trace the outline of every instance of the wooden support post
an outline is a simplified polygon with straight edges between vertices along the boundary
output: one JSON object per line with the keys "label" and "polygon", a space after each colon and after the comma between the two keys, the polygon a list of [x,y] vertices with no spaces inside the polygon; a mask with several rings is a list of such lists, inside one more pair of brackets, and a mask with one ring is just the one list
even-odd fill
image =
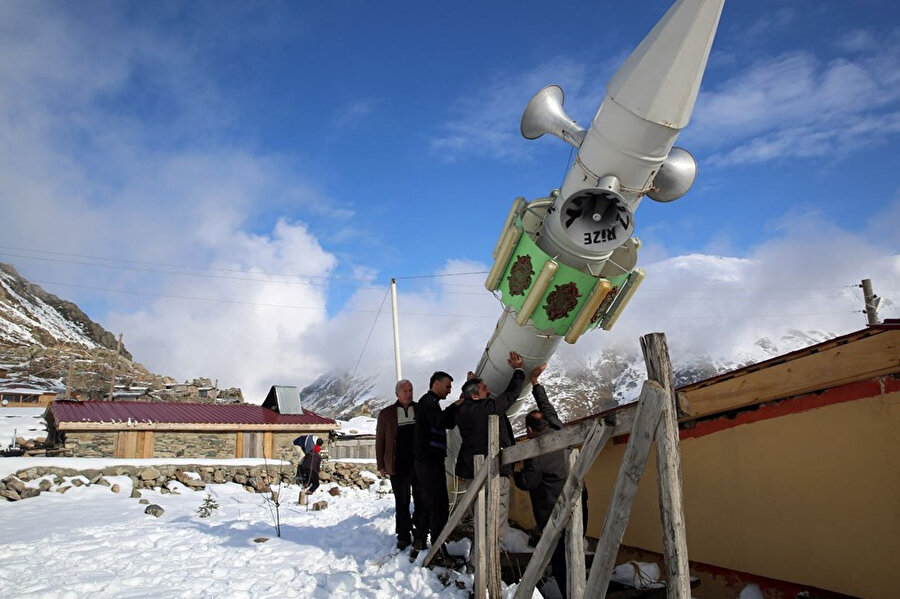
{"label": "wooden support post", "polygon": [[[475,599],[486,599],[487,595],[486,566],[486,547],[485,543],[486,527],[486,510],[485,491],[482,486],[477,493],[474,512],[474,527],[472,553],[472,562],[475,568],[473,589]],[[477,454],[474,458],[474,467],[476,471],[480,470],[484,463],[485,457]]]}
{"label": "wooden support post", "polygon": [[658,383],[665,389],[667,397],[656,431],[657,480],[659,496],[659,504],[663,533],[663,543],[666,568],[667,599],[691,597],[689,568],[682,484],[680,465],[678,417],[672,370],[665,335],[661,333],[651,333],[640,338],[649,379]]}
{"label": "wooden support post", "polygon": [[585,598],[600,598],[605,597],[618,551],[628,520],[639,481],[645,469],[652,441],[667,397],[665,392],[659,384],[652,381],[645,381],[638,405],[633,429],[627,444],[595,554],[586,586]]}
{"label": "wooden support post", "polygon": [[[567,590],[568,599],[583,599],[585,587],[585,569],[584,528],[587,523],[583,523],[582,504],[582,496],[579,492],[573,507],[569,524],[566,530]],[[569,471],[573,471],[579,452],[578,448],[572,448],[568,453],[567,459],[569,467]]]}
{"label": "wooden support post", "polygon": [[515,591],[515,599],[531,599],[537,583],[549,563],[552,551],[568,523],[574,504],[581,494],[584,478],[597,456],[612,436],[613,428],[600,420],[595,420],[592,430],[588,434],[580,453],[567,479],[562,492],[545,527],[537,546]]}
{"label": "wooden support post", "polygon": [[486,459],[488,463],[487,494],[486,541],[486,561],[488,592],[491,599],[499,599],[501,595],[500,543],[499,534],[502,527],[500,521],[500,491],[499,452],[500,448],[499,435],[500,418],[496,415],[489,415],[488,420],[488,451]]}

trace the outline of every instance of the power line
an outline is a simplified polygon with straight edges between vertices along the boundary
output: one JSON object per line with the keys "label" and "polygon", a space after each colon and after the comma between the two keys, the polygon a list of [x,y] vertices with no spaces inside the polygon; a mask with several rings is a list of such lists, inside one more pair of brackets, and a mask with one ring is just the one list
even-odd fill
{"label": "power line", "polygon": [[379,309],[376,314],[369,332],[364,343],[358,359],[352,371],[351,375],[352,377],[355,373],[363,356],[369,341],[375,328],[377,321],[389,292],[390,292],[390,286],[386,292],[382,299]]}

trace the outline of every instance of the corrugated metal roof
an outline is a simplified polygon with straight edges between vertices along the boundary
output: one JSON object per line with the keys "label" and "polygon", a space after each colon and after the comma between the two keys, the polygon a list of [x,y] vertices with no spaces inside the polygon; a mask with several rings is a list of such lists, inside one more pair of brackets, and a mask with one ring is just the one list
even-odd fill
{"label": "corrugated metal roof", "polygon": [[173,403],[122,401],[79,401],[57,400],[51,404],[50,409],[56,422],[77,422],[108,423],[129,421],[143,423],[216,424],[277,425],[308,425],[335,424],[333,420],[308,411],[298,414],[283,415],[257,405],[241,404]]}
{"label": "corrugated metal roof", "polygon": [[275,391],[278,403],[279,412],[282,414],[302,414],[303,412],[301,405],[299,390],[296,386],[274,386]]}

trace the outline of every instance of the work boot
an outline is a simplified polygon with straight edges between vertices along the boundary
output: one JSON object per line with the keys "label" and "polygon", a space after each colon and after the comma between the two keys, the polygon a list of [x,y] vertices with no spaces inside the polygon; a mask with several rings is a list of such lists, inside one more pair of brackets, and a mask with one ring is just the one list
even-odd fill
{"label": "work boot", "polygon": [[426,541],[422,539],[414,539],[412,546],[413,551],[423,551],[426,547]]}
{"label": "work boot", "polygon": [[411,540],[409,536],[399,536],[396,545],[398,550],[403,550],[410,546]]}

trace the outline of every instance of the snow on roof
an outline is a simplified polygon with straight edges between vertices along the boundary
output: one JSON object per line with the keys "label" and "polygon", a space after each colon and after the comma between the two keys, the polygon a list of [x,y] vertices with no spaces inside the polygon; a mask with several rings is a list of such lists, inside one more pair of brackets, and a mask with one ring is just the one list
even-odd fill
{"label": "snow on roof", "polygon": [[333,420],[309,411],[298,414],[285,415],[252,404],[220,404],[116,401],[75,401],[59,400],[51,403],[50,410],[56,422],[113,423],[122,422],[199,424],[297,425],[324,425],[335,424]]}
{"label": "snow on roof", "polygon": [[355,417],[347,421],[337,420],[340,428],[335,431],[335,435],[340,437],[351,436],[355,436],[376,435],[377,419],[369,417]]}

